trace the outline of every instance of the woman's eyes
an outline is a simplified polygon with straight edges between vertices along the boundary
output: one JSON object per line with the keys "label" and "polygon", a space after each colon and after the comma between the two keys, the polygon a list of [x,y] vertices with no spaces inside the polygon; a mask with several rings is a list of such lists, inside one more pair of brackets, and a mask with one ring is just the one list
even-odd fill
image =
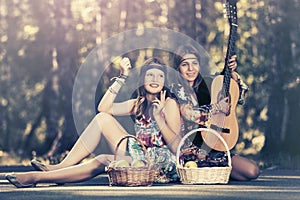
{"label": "woman's eyes", "polygon": [[154,75],[152,73],[148,73],[147,76],[149,76],[149,77]]}
{"label": "woman's eyes", "polygon": [[[184,67],[190,65],[187,63],[182,63],[181,66]],[[200,64],[197,62],[193,62],[191,63],[193,66],[198,65]]]}
{"label": "woman's eyes", "polygon": [[182,64],[180,65],[184,67],[188,65],[186,63],[182,63]]}
{"label": "woman's eyes", "polygon": [[156,74],[150,73],[145,75],[148,77],[155,77],[156,76],[162,79],[165,78],[164,74],[154,75]]}
{"label": "woman's eyes", "polygon": [[[148,74],[146,75],[148,76],[154,76],[154,74],[150,73]],[[162,74],[157,75],[160,77],[164,77],[164,75]]]}

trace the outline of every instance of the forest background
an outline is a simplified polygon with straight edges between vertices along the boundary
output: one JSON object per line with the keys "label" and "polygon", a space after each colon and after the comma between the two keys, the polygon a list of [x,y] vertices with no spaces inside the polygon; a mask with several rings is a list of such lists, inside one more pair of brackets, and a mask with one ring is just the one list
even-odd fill
{"label": "forest background", "polygon": [[[66,0],[0,0],[0,164],[5,165],[21,163],[28,164],[30,159],[35,156],[52,161],[59,160],[72,146],[78,137],[72,113],[72,91],[76,74],[90,52],[116,34],[135,29],[141,30],[155,27],[172,30],[186,35],[202,45],[218,68],[222,70],[224,63],[225,33],[227,21],[223,16],[223,0],[195,0]],[[300,168],[300,100],[300,20],[300,0],[239,0],[237,4],[238,12],[238,26],[237,54],[240,74],[250,88],[246,103],[243,107],[237,109],[240,131],[239,141],[235,148],[237,153],[254,158],[264,167]],[[112,62],[105,70],[101,84],[97,91],[99,99],[111,83],[108,79],[119,74],[117,64]],[[138,64],[137,57],[166,56],[153,49],[140,49],[126,54],[134,61],[133,66]],[[82,116],[94,115],[96,110],[82,110]],[[94,94],[84,97],[92,100]],[[114,48],[123,48],[120,44]]]}

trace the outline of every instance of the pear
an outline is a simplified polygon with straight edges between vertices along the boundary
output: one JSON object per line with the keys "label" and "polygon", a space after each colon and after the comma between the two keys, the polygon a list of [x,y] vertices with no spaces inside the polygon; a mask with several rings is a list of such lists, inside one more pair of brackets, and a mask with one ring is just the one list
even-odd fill
{"label": "pear", "polygon": [[117,167],[129,167],[130,166],[128,162],[125,160],[120,160],[118,161],[114,164],[116,168]]}
{"label": "pear", "polygon": [[146,164],[144,161],[140,160],[134,160],[131,164],[132,167],[144,167]]}
{"label": "pear", "polygon": [[197,168],[198,166],[196,162],[194,161],[189,161],[185,163],[184,167],[189,168]]}

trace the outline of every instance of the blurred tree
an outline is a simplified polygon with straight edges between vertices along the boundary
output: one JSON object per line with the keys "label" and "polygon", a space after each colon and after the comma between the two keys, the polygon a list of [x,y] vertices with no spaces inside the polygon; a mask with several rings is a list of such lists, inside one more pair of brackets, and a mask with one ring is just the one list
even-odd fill
{"label": "blurred tree", "polygon": [[268,5],[270,9],[268,21],[270,41],[269,46],[269,55],[270,63],[268,80],[267,84],[269,89],[268,114],[268,124],[265,135],[266,135],[266,143],[264,147],[264,152],[272,154],[282,152],[288,155],[300,155],[300,148],[297,142],[300,140],[299,127],[296,126],[299,121],[300,105],[299,100],[300,96],[299,75],[300,67],[299,58],[299,51],[294,47],[299,46],[298,38],[294,36],[300,34],[299,12],[300,4],[300,0],[284,1],[285,2],[280,1],[270,0]]}
{"label": "blurred tree", "polygon": [[[218,71],[222,71],[226,41],[226,31],[227,19],[223,18],[223,0],[212,1],[198,0],[183,1],[177,0],[138,0],[134,1],[122,0],[97,0],[45,1],[34,0],[20,1],[0,0],[0,137],[0,150],[29,157],[34,149],[40,155],[53,156],[69,149],[78,137],[74,125],[72,113],[72,88],[77,71],[91,51],[114,35],[131,29],[157,27],[166,28],[186,34],[201,44],[208,52]],[[272,153],[283,151],[290,154],[300,152],[297,143],[299,139],[299,85],[300,47],[299,34],[299,0],[282,1],[270,0],[239,0],[237,4],[239,20],[237,50],[239,67],[238,71],[250,86],[250,91],[245,106],[237,109],[241,136],[236,149],[238,153],[255,154],[261,150],[265,139],[266,143],[263,153]],[[110,83],[110,78],[118,74],[118,69],[114,62],[114,58],[110,58],[105,65],[105,70],[98,87],[95,102],[98,102]],[[147,57],[154,56],[166,58],[167,54],[154,49],[138,49],[124,54],[132,59],[134,67]],[[95,113],[95,110],[81,110],[82,102],[77,102],[76,106],[82,115],[87,117]],[[122,42],[106,52],[121,50]],[[83,98],[90,100],[95,97],[93,93]],[[88,84],[90,80],[81,80],[83,84]],[[81,90],[75,96],[81,95]]]}
{"label": "blurred tree", "polygon": [[237,2],[238,10],[238,33],[239,35],[237,43],[238,67],[238,71],[242,77],[250,87],[245,104],[246,105],[237,107],[240,131],[239,143],[236,148],[237,152],[248,154],[255,154],[261,150],[264,144],[265,137],[264,134],[266,130],[267,119],[266,115],[268,96],[264,94],[268,94],[268,88],[266,84],[266,78],[268,77],[269,65],[270,61],[265,57],[270,52],[268,48],[262,48],[269,45],[269,30],[265,28],[267,25],[268,8],[265,1],[260,0],[256,1],[247,1],[241,0]]}

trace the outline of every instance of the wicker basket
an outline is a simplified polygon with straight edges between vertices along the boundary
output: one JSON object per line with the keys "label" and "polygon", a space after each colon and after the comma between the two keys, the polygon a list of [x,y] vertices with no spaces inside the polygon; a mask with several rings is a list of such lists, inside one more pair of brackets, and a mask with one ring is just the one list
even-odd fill
{"label": "wicker basket", "polygon": [[[184,184],[227,184],[229,180],[230,174],[232,169],[230,152],[229,151],[228,147],[225,141],[215,130],[206,128],[199,128],[191,131],[184,136],[180,142],[177,149],[176,156],[177,167],[177,171],[180,177],[180,181]],[[181,147],[184,143],[185,140],[192,134],[199,131],[206,131],[211,133],[218,137],[222,142],[225,146],[228,158],[228,166],[226,167],[207,167],[191,168],[187,168],[182,166],[179,161],[179,157],[181,152]]]}
{"label": "wicker basket", "polygon": [[126,167],[108,167],[107,171],[109,176],[109,182],[111,186],[150,186],[152,185],[154,181],[155,171],[145,147],[141,141],[137,138],[136,137],[131,135],[127,135],[120,140],[116,147],[114,157],[114,161],[116,161],[117,153],[118,149],[120,145],[125,139],[132,138],[136,140],[141,146],[147,160],[147,163],[145,167],[130,167],[132,166]]}

